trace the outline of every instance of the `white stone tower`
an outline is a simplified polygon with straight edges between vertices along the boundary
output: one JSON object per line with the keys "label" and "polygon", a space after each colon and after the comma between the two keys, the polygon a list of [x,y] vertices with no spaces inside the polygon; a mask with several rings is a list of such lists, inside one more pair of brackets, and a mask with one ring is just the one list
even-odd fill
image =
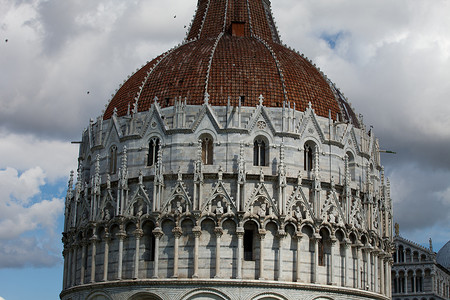
{"label": "white stone tower", "polygon": [[128,79],[109,103],[104,114],[91,122],[82,135],[76,184],[71,173],[66,200],[64,242],[64,276],[61,300],[169,299],[389,299],[391,294],[392,203],[390,198],[389,181],[385,182],[379,152],[379,143],[332,82],[306,58],[281,44],[273,19],[269,0],[199,0],[197,10],[184,42],[151,61]]}

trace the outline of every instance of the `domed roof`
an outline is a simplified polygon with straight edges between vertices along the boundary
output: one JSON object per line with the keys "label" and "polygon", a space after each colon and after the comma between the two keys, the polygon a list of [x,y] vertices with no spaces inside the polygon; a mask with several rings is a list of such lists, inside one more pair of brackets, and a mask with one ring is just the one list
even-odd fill
{"label": "domed roof", "polygon": [[437,263],[443,266],[449,270],[450,270],[450,241],[448,241],[439,251],[437,254],[436,259]]}
{"label": "domed roof", "polygon": [[104,114],[104,119],[109,119],[116,109],[117,116],[126,115],[130,108],[145,112],[157,98],[161,107],[172,106],[177,98],[192,105],[202,105],[206,97],[211,105],[223,106],[229,103],[236,106],[241,98],[242,106],[257,106],[261,94],[264,98],[264,107],[282,107],[284,102],[288,103],[297,110],[304,111],[310,103],[317,114],[324,117],[330,116],[336,120],[338,114],[341,120],[347,120],[359,128],[356,116],[342,95],[320,71],[304,57],[282,45],[272,18],[269,0],[236,0],[232,1],[220,0],[199,0],[197,10],[186,40],[183,44],[163,54],[149,62],[126,81],[110,102]]}

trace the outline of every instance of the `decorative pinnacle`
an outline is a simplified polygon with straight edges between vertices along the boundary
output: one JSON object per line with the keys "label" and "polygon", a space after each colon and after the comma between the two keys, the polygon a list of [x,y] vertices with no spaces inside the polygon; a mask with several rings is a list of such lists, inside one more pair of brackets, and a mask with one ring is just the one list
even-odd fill
{"label": "decorative pinnacle", "polygon": [[264,98],[262,94],[260,94],[259,99],[259,105],[262,106],[263,106],[263,104]]}
{"label": "decorative pinnacle", "polygon": [[222,166],[219,166],[218,173],[218,180],[221,181],[222,181],[223,177],[223,170]]}
{"label": "decorative pinnacle", "polygon": [[316,144],[314,151],[314,176],[315,178],[319,178],[320,173],[319,160],[319,149],[317,145]]}
{"label": "decorative pinnacle", "polygon": [[197,160],[201,162],[202,160],[202,140],[200,139],[198,140],[197,151]]}
{"label": "decorative pinnacle", "polygon": [[74,171],[72,169],[70,172],[70,175],[68,183],[67,195],[66,198],[68,199],[72,198],[73,194],[72,192],[73,190]]}
{"label": "decorative pinnacle", "polygon": [[347,185],[350,183],[350,173],[348,160],[348,156],[349,155],[345,154],[344,159],[345,176],[345,180]]}

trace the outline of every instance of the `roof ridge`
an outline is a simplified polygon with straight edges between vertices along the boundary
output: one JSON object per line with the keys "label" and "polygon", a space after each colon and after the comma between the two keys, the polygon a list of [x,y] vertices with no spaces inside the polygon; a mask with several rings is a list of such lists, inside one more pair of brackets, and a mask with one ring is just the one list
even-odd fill
{"label": "roof ridge", "polygon": [[419,247],[429,252],[434,253],[431,249],[421,245],[415,242],[405,238],[399,235],[397,236],[395,236],[411,244]]}

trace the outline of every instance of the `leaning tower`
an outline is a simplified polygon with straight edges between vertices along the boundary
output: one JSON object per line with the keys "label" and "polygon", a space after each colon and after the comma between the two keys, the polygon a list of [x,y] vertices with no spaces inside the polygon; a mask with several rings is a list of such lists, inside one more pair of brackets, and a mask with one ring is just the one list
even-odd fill
{"label": "leaning tower", "polygon": [[389,183],[384,177],[378,140],[331,81],[305,56],[282,45],[273,19],[269,0],[200,0],[184,42],[149,62],[125,81],[108,104],[106,110],[83,131],[79,152],[77,174],[71,174],[66,199],[63,239],[64,254],[63,300],[214,299],[282,300],[299,299],[389,299],[391,294],[392,205]]}

